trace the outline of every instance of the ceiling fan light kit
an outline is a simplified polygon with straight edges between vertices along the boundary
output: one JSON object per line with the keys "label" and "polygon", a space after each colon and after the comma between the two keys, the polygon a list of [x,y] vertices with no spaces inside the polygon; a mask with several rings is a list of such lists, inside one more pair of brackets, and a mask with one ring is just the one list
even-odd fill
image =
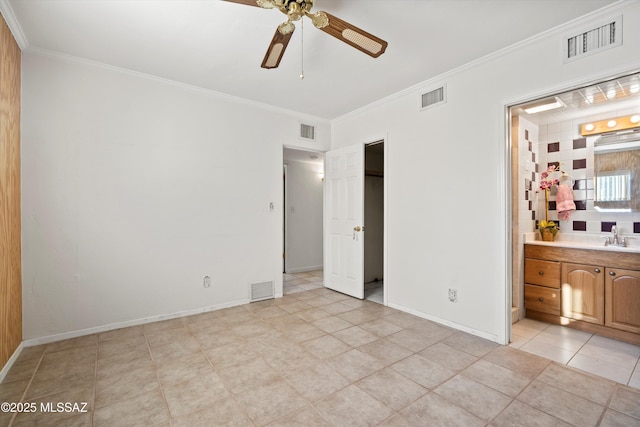
{"label": "ceiling fan light kit", "polygon": [[295,29],[294,21],[298,21],[304,16],[308,17],[315,27],[372,57],[376,58],[385,52],[388,44],[387,42],[359,28],[328,13],[321,11],[312,14],[313,0],[224,0],[229,2],[269,9],[277,8],[288,17],[287,21],[279,25],[273,37],[260,67],[270,69],[278,67],[290,39]]}

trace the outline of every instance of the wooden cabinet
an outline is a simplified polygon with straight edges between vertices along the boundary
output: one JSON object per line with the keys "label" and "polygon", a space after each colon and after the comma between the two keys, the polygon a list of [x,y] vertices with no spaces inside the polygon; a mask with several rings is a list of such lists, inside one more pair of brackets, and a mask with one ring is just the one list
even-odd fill
{"label": "wooden cabinet", "polygon": [[605,273],[606,307],[605,325],[619,329],[640,334],[640,271],[611,268],[607,268]]}
{"label": "wooden cabinet", "polygon": [[527,317],[547,322],[560,324],[586,331],[634,343],[640,345],[640,253],[634,252],[569,248],[557,246],[537,245],[525,244],[524,303]]}
{"label": "wooden cabinet", "polygon": [[562,272],[561,276],[562,288],[561,294],[562,316],[597,324],[603,325],[605,321],[604,267],[588,265],[568,263],[562,263]]}
{"label": "wooden cabinet", "polygon": [[560,290],[558,289],[526,284],[524,293],[525,297],[525,309],[555,315],[560,315]]}
{"label": "wooden cabinet", "polygon": [[560,262],[526,258],[525,261],[525,283],[526,283],[555,288],[560,288],[561,266]]}
{"label": "wooden cabinet", "polygon": [[526,258],[525,261],[525,309],[556,315],[560,315],[560,292],[561,262],[532,259]]}

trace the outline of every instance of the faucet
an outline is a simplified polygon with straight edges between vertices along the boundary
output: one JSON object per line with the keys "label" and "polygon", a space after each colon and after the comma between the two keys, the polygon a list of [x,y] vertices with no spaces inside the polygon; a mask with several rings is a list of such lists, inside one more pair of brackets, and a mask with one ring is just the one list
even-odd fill
{"label": "faucet", "polygon": [[628,238],[624,237],[621,237],[618,232],[617,228],[614,224],[611,229],[613,236],[609,236],[605,237],[605,246],[613,245],[616,246],[622,247],[626,247],[627,245]]}
{"label": "faucet", "polygon": [[612,244],[616,246],[619,246],[619,238],[617,230],[617,228],[614,224],[611,229],[611,231],[613,235],[613,240]]}

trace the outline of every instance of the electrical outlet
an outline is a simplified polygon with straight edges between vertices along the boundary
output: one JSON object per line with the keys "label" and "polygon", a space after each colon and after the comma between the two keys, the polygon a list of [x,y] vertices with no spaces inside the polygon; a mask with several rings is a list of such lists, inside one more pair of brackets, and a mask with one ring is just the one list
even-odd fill
{"label": "electrical outlet", "polygon": [[458,290],[449,288],[448,293],[449,301],[452,302],[457,302],[457,291]]}
{"label": "electrical outlet", "polygon": [[203,287],[205,288],[209,288],[211,285],[211,280],[210,276],[204,276],[203,281]]}

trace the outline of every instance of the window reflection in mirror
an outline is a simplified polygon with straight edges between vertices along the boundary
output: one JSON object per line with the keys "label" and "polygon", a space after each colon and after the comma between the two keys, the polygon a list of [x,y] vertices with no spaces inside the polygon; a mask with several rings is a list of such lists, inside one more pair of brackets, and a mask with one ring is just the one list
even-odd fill
{"label": "window reflection in mirror", "polygon": [[600,144],[596,140],[594,154],[594,175],[595,187],[594,208],[600,211],[617,212],[625,212],[640,211],[640,141],[619,143],[612,143]]}

